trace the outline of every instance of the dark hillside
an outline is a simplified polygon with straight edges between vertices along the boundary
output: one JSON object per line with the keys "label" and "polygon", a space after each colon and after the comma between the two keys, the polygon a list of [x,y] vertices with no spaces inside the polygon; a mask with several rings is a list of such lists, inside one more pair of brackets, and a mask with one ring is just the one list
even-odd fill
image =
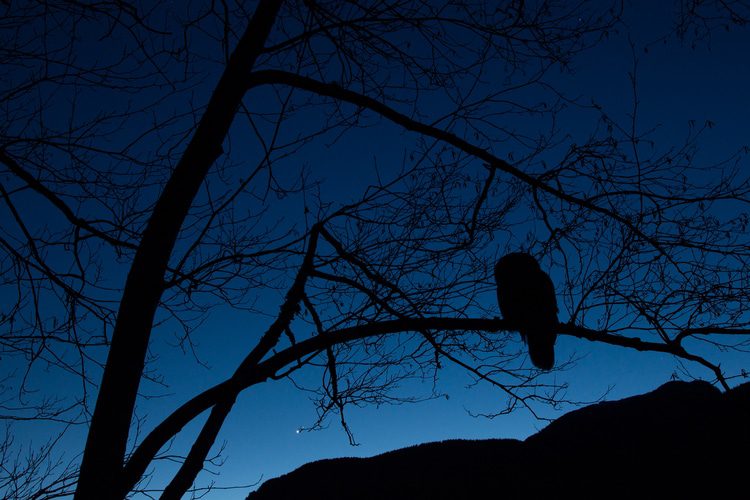
{"label": "dark hillside", "polygon": [[581,498],[637,496],[643,498],[709,497],[748,498],[748,462],[750,443],[750,383],[724,394],[705,382],[670,382],[650,393],[617,401],[600,403],[567,414],[523,442],[515,440],[453,441],[426,444],[398,450],[369,458],[342,458],[309,463],[286,475],[267,481],[248,500],[314,499],[341,500],[346,499],[539,498],[543,495],[561,495]]}

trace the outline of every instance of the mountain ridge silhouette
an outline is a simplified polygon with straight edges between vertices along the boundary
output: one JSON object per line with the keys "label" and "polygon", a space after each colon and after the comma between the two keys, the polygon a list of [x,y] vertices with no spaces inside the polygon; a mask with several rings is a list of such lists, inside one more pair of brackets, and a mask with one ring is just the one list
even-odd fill
{"label": "mountain ridge silhouette", "polygon": [[285,475],[268,480],[246,500],[327,499],[428,499],[538,498],[544,495],[574,495],[579,498],[606,496],[619,498],[636,496],[650,498],[657,496],[694,498],[703,496],[737,498],[747,495],[747,460],[750,453],[750,382],[723,393],[707,382],[680,382],[672,381],[648,393],[619,400],[598,403],[567,413],[524,441],[511,439],[455,440],[422,444],[392,451],[368,458],[335,458],[308,463]]}

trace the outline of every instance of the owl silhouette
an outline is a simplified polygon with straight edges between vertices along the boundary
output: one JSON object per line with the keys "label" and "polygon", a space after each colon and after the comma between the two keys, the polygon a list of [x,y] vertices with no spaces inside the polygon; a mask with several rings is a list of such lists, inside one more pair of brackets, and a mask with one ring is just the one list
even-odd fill
{"label": "owl silhouette", "polygon": [[554,349],[557,333],[558,322],[557,315],[558,309],[553,282],[547,273],[542,270],[534,257],[526,253],[518,252],[505,255],[497,262],[494,272],[497,285],[497,295],[499,307],[504,319],[510,323],[511,328],[518,331],[528,347],[530,359],[535,366],[544,370],[550,370],[554,365]]}

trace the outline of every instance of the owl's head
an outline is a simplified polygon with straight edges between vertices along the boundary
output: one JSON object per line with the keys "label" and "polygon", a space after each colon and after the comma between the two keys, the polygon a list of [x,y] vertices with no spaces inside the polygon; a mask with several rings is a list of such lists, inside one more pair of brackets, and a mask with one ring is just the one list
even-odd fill
{"label": "owl's head", "polygon": [[496,280],[501,281],[507,279],[511,279],[520,275],[523,275],[540,269],[538,262],[532,255],[524,252],[514,252],[506,255],[499,259],[494,269]]}

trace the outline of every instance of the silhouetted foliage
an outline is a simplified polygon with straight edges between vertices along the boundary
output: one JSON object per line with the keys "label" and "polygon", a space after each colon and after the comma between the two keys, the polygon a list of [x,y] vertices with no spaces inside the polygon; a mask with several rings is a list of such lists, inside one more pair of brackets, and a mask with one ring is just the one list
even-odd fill
{"label": "silhouetted foliage", "polygon": [[[727,389],[736,373],[722,372],[723,354],[747,349],[750,261],[747,206],[750,188],[742,150],[708,164],[695,162],[696,143],[705,126],[692,124],[684,144],[652,144],[650,128],[638,128],[636,76],[631,121],[618,122],[603,107],[557,88],[555,79],[620,26],[621,2],[547,0],[502,2],[297,0],[242,2],[72,2],[51,0],[0,4],[0,294],[1,418],[10,425],[1,454],[0,484],[8,496],[48,498],[76,492],[76,498],[122,498],[134,492],[173,498],[207,491],[194,480],[216,457],[214,443],[239,394],[253,385],[315,371],[321,383],[307,388],[317,397],[318,428],[333,414],[353,441],[345,416],[349,406],[406,402],[434,395],[399,392],[402,381],[437,379],[445,364],[454,364],[507,397],[496,414],[566,402],[564,380],[531,367],[512,325],[497,316],[493,267],[501,255],[520,250],[534,256],[554,282],[562,323],[556,333],[628,349],[668,354]],[[165,384],[158,357],[176,347],[200,359],[216,335],[201,325],[219,314],[245,325],[241,343],[230,348],[247,354],[232,373],[202,392],[183,394],[167,416],[159,420],[137,413],[137,405]],[[56,438],[36,452],[12,441],[31,427],[55,430]],[[67,440],[77,427],[88,429],[84,453],[55,454],[54,444]],[[200,417],[205,417],[189,450],[168,450],[172,439]],[[683,2],[683,23],[711,19],[703,2]],[[166,462],[180,464],[167,484],[148,484],[153,471]],[[734,2],[720,2],[718,16],[734,18]]]}

